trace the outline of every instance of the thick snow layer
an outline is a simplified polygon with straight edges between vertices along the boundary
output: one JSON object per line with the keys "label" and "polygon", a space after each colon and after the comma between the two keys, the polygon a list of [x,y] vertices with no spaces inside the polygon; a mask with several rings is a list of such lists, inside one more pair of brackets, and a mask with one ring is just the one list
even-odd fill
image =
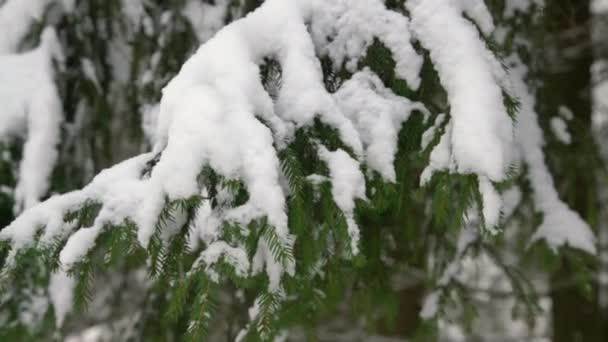
{"label": "thick snow layer", "polygon": [[478,26],[484,35],[488,36],[494,31],[495,27],[493,21],[492,16],[485,4],[484,0],[459,0],[459,5],[466,15],[474,21]]}
{"label": "thick snow layer", "polygon": [[[513,159],[513,124],[504,105],[502,90],[511,88],[505,71],[485,45],[474,24],[464,18],[463,13],[472,19],[484,34],[489,35],[494,29],[491,15],[482,0],[412,0],[405,3],[412,17],[411,29],[414,35],[429,52],[442,84],[447,92],[450,109],[450,119],[439,142],[431,152],[429,164],[421,175],[421,184],[427,183],[435,171],[444,170],[461,173],[473,173],[478,176],[479,188],[482,198],[482,211],[486,227],[492,232],[499,222],[502,204],[502,198],[491,183],[506,179],[507,170]],[[424,148],[430,142],[439,123],[432,127],[422,140]]]}
{"label": "thick snow layer", "polygon": [[56,324],[57,327],[61,327],[66,316],[72,310],[73,296],[73,291],[75,284],[75,280],[62,270],[52,274],[50,279],[48,288],[50,299],[54,309]]}
{"label": "thick snow layer", "polygon": [[153,157],[150,153],[126,161],[102,172],[84,189],[65,194],[52,197],[48,200],[27,210],[0,233],[0,239],[10,239],[13,244],[14,252],[20,248],[31,246],[37,231],[45,227],[40,242],[46,244],[52,243],[54,238],[64,236],[69,233],[70,226],[63,223],[64,215],[71,210],[75,210],[87,200],[94,200],[105,204],[91,228],[82,229],[70,237],[60,256],[61,263],[68,268],[88,252],[93,246],[95,239],[105,224],[112,223],[119,224],[129,217],[142,226],[149,224],[155,224],[162,202],[158,204],[158,211],[149,210],[150,202],[161,201],[152,192],[151,187],[146,186],[151,180],[140,180],[144,166]]}
{"label": "thick snow layer", "polygon": [[46,6],[55,0],[9,0],[0,6],[0,55],[10,54],[16,52],[20,44],[29,31],[33,22],[41,17]]}
{"label": "thick snow layer", "polygon": [[336,204],[343,212],[346,219],[348,231],[351,241],[351,250],[354,255],[358,254],[359,249],[358,247],[360,235],[359,229],[354,219],[355,199],[365,199],[365,179],[359,167],[359,163],[342,150],[330,151],[321,146],[319,149],[319,156],[328,165],[332,187],[332,195]]}
{"label": "thick snow layer", "polygon": [[102,221],[99,221],[91,227],[83,228],[77,231],[71,236],[62,250],[59,257],[60,262],[68,268],[86,256],[87,252],[94,246],[96,240],[103,228]]}
{"label": "thick snow layer", "polygon": [[[337,67],[343,65],[352,72],[375,36],[391,50],[396,60],[396,73],[414,87],[418,87],[422,59],[411,46],[408,19],[399,13],[387,10],[380,0],[345,1],[297,0],[268,0],[257,10],[218,31],[185,63],[177,76],[165,87],[159,108],[150,111],[156,124],[153,151],[128,160],[102,172],[84,189],[52,198],[28,210],[0,233],[0,240],[11,240],[14,248],[9,257],[9,263],[20,248],[33,246],[38,232],[43,229],[39,244],[48,244],[58,237],[68,237],[60,256],[61,265],[68,270],[93,248],[100,233],[128,219],[136,224],[139,243],[146,247],[155,231],[158,218],[166,201],[207,194],[198,182],[202,167],[209,166],[226,178],[242,180],[250,197],[246,203],[234,209],[222,201],[217,208],[204,203],[195,222],[196,235],[209,247],[202,252],[200,261],[210,266],[222,257],[242,275],[267,272],[271,291],[279,291],[282,276],[295,271],[294,263],[276,260],[268,243],[262,238],[251,261],[241,246],[232,246],[221,240],[221,221],[232,221],[244,227],[253,220],[266,218],[282,244],[291,249],[294,240],[287,227],[286,200],[277,151],[290,142],[296,130],[313,123],[316,118],[336,129],[341,139],[354,152],[352,156],[342,150],[329,151],[320,145],[319,154],[328,167],[334,201],[345,216],[353,254],[358,254],[359,230],[354,217],[355,199],[365,199],[365,178],[360,169],[363,161],[389,181],[395,181],[394,160],[399,129],[415,109],[429,116],[422,105],[397,97],[368,70],[357,71],[334,95],[326,91],[317,53],[329,56]],[[483,200],[485,221],[493,227],[500,215],[500,198],[490,181],[503,180],[510,156],[512,126],[503,104],[500,86],[504,84],[504,72],[486,48],[474,25],[463,17],[463,12],[473,19],[485,34],[494,28],[482,2],[411,0],[408,4],[415,36],[429,52],[448,94],[451,110],[444,134],[431,153],[431,162],[421,180],[428,179],[435,169],[478,174]],[[65,213],[78,209],[86,201],[100,202],[101,208],[93,224],[73,232],[75,226],[63,223]],[[281,65],[281,85],[272,98],[261,83],[259,65],[269,56]],[[176,233],[173,225],[160,235],[167,236]],[[46,149],[55,146],[47,140]],[[133,13],[138,11],[134,2]]]}
{"label": "thick snow layer", "polygon": [[504,71],[485,45],[474,25],[463,17],[463,11],[472,16],[483,31],[490,31],[492,27],[490,19],[482,1],[432,0],[411,0],[406,3],[412,17],[411,28],[415,36],[429,52],[442,84],[447,91],[452,125],[449,139],[450,153],[453,157],[455,171],[462,173],[474,173],[488,178],[492,181],[503,181],[512,158],[513,140],[513,126],[504,105],[501,86],[504,81]]}
{"label": "thick snow layer", "polygon": [[501,209],[503,205],[503,201],[501,196],[491,183],[486,177],[480,176],[478,180],[479,190],[482,197],[482,213],[484,218],[486,230],[487,228],[491,234],[497,234],[498,232],[495,227],[498,226],[500,219]]}
{"label": "thick snow layer", "polygon": [[20,136],[26,140],[23,149],[23,158],[20,165],[17,185],[15,194],[16,202],[15,212],[19,212],[24,208],[30,207],[38,202],[41,197],[45,195],[49,187],[49,179],[57,157],[56,147],[60,137],[60,126],[63,118],[61,102],[54,82],[52,58],[61,60],[61,52],[54,30],[47,27],[42,35],[40,46],[31,51],[21,54],[0,55],[0,102],[2,106],[0,110],[0,140],[5,140]]}
{"label": "thick snow layer", "polygon": [[[281,172],[276,150],[289,142],[296,129],[313,123],[315,118],[337,129],[343,142],[353,150],[355,159],[342,151],[322,153],[332,176],[332,192],[338,206],[345,212],[354,252],[357,253],[358,229],[354,219],[354,198],[365,198],[365,184],[358,159],[363,159],[365,140],[368,162],[386,177],[394,178],[392,164],[396,141],[396,129],[415,108],[425,113],[423,106],[396,97],[366,71],[354,76],[345,91],[334,96],[326,90],[313,38],[324,32],[337,34],[341,43],[331,47],[321,44],[317,47],[331,55],[333,50],[345,49],[345,59],[360,58],[365,51],[364,46],[354,47],[371,43],[373,33],[389,47],[398,58],[397,72],[409,82],[416,84],[421,60],[410,45],[406,18],[388,10],[378,1],[364,1],[354,7],[310,0],[292,1],[272,0],[264,3],[259,9],[223,28],[186,62],[179,73],[164,89],[156,120],[153,152],[130,159],[102,172],[84,189],[53,198],[27,211],[0,233],[0,238],[13,242],[12,258],[19,249],[33,245],[38,231],[44,228],[39,242],[45,245],[57,237],[69,237],[60,255],[60,261],[67,269],[86,256],[103,230],[128,219],[137,224],[139,244],[146,247],[154,232],[159,215],[166,201],[204,194],[198,180],[202,167],[209,166],[226,178],[244,181],[250,200],[238,207],[206,208],[204,219],[196,221],[198,236],[213,246],[222,246],[220,222],[229,221],[246,225],[254,219],[266,218],[282,244],[288,247],[293,245],[293,238],[288,232],[285,196],[280,180]],[[275,290],[279,287],[282,274],[294,272],[293,262],[282,263],[274,259],[269,247],[262,239],[251,263],[251,273],[266,271]],[[78,209],[86,200],[102,204],[98,215],[90,227],[84,227],[73,233],[74,225],[62,223],[65,213]],[[272,99],[261,84],[259,65],[265,57],[274,58],[281,66],[281,87]],[[355,14],[382,19],[381,30],[371,32],[371,23],[340,23],[323,20],[313,22],[312,15],[321,16],[325,9],[336,15],[355,18]],[[209,250],[203,257],[211,259],[223,255],[238,263],[238,269],[246,274],[242,256],[236,257],[238,249],[218,248]],[[339,102],[354,94],[358,93],[370,98],[363,112]],[[378,132],[382,125],[392,130],[389,137],[381,136]],[[398,35],[390,33],[390,23],[404,29]],[[375,117],[377,126],[371,129],[362,125]],[[138,17],[138,5],[134,2],[129,17]],[[158,161],[148,175],[143,173],[159,155]],[[173,225],[162,236],[175,234]],[[305,24],[310,22],[312,35]],[[383,155],[375,155],[380,149]]]}
{"label": "thick snow layer", "polygon": [[419,73],[422,65],[422,59],[416,52],[412,46],[408,18],[394,11],[387,10],[383,2],[379,0],[361,0],[357,1],[345,0],[299,0],[298,3],[309,12],[312,36],[321,54],[330,56],[338,68],[345,66],[347,70],[353,72],[357,70],[357,64],[360,58],[364,56],[368,47],[373,43],[374,38],[378,39],[392,52],[396,65],[396,72],[399,77],[407,81],[411,88],[418,88],[420,81]]}
{"label": "thick snow layer", "polygon": [[422,104],[412,102],[402,97],[394,95],[391,90],[386,88],[378,77],[367,68],[353,75],[351,79],[345,82],[334,95],[341,110],[353,123],[361,135],[365,150],[365,158],[370,168],[381,174],[386,181],[395,182],[394,158],[397,151],[397,140],[402,123],[407,121],[413,110],[418,110],[428,116],[428,112]]}
{"label": "thick snow layer", "polygon": [[543,133],[538,123],[535,107],[535,99],[530,93],[524,81],[528,69],[516,58],[511,58],[510,63],[512,67],[511,72],[515,92],[521,103],[517,124],[516,133],[520,151],[523,161],[528,165],[528,177],[533,190],[534,202],[537,210],[543,213],[543,222],[533,237],[533,241],[544,239],[553,249],[565,245],[580,249],[594,254],[596,250],[595,245],[595,237],[589,226],[580,216],[561,201],[557,192],[551,175],[544,161],[543,146]]}

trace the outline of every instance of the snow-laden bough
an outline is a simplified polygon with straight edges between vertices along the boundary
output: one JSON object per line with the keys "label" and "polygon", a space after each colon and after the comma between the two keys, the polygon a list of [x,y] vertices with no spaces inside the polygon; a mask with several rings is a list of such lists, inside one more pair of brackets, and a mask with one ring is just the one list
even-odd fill
{"label": "snow-laden bough", "polygon": [[[326,2],[310,0],[291,1],[271,0],[251,14],[225,27],[199,49],[183,66],[180,72],[163,90],[155,134],[156,142],[152,152],[132,158],[102,172],[87,186],[81,190],[53,197],[25,212],[0,233],[0,238],[12,242],[9,264],[21,249],[50,244],[58,238],[68,239],[59,256],[62,266],[68,270],[85,257],[103,231],[130,221],[137,225],[137,237],[141,247],[147,247],[156,230],[159,217],[167,202],[208,194],[198,181],[202,170],[207,167],[226,178],[242,181],[248,193],[248,201],[236,207],[211,209],[207,204],[200,208],[195,223],[207,246],[220,246],[201,256],[203,262],[216,262],[221,256],[243,274],[249,269],[255,273],[265,269],[272,289],[279,289],[282,274],[295,272],[293,261],[283,262],[275,260],[266,242],[261,240],[252,261],[247,260],[242,246],[228,246],[221,242],[221,222],[229,222],[245,227],[253,221],[265,218],[283,246],[293,246],[293,236],[289,233],[286,209],[287,191],[281,183],[282,172],[277,152],[289,144],[297,130],[311,125],[317,120],[335,129],[352,154],[320,148],[319,159],[326,162],[332,174],[333,195],[337,206],[345,212],[353,253],[357,252],[358,228],[353,216],[354,200],[365,198],[365,182],[358,165],[366,161],[388,180],[394,180],[393,157],[396,152],[396,131],[414,109],[426,112],[423,106],[397,97],[367,70],[355,75],[339,93],[331,94],[326,90],[317,51],[352,69],[376,37],[385,44],[397,60],[396,73],[414,88],[418,86],[422,58],[414,51],[408,32],[409,21],[405,16],[389,10],[378,0],[359,1],[356,6],[347,6],[347,1]],[[272,58],[281,65],[281,86],[275,99],[269,95],[260,79],[260,66],[265,58]],[[64,215],[79,209],[86,202],[102,204],[92,224],[74,231],[75,226],[64,222]],[[364,96],[371,101],[361,108],[353,108],[349,100],[355,96]],[[352,184],[343,181],[340,176],[347,170],[356,182]],[[405,30],[398,35],[388,27],[394,23]],[[378,118],[375,128],[367,125],[374,117]],[[385,126],[390,135],[382,136],[379,132]],[[381,154],[375,153],[385,147]]]}

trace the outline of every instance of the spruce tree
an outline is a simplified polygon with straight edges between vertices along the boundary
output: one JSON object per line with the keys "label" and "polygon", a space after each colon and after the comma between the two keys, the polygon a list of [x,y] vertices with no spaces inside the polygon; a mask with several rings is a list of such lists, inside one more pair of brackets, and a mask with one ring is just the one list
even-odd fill
{"label": "spruce tree", "polygon": [[[568,11],[567,1],[503,0],[0,0],[0,183],[0,331],[1,341],[57,340],[170,341],[366,340],[383,335],[417,341],[523,339],[552,332],[538,329],[553,319],[555,336],[574,339],[581,326],[569,328],[571,303],[561,293],[586,295],[595,307],[597,188],[605,169],[591,134],[589,52],[569,79],[551,68],[575,62],[559,61],[561,45],[555,39],[563,28],[554,10]],[[587,92],[580,98],[571,95],[572,87]],[[590,328],[585,336],[602,339]]]}

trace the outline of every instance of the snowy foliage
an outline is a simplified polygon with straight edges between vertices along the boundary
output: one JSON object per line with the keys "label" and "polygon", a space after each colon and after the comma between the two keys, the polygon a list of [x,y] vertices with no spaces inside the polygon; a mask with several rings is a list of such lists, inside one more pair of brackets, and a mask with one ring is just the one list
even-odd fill
{"label": "snowy foliage", "polygon": [[[185,1],[182,11],[160,13],[160,26],[185,17],[201,45],[162,90],[162,98],[144,98],[140,107],[143,129],[152,149],[99,172],[84,188],[55,196],[37,204],[49,191],[49,178],[56,163],[63,119],[62,107],[54,77],[54,65],[65,61],[53,27],[43,30],[38,48],[22,53],[17,46],[51,1],[8,1],[0,6],[0,27],[12,27],[0,35],[0,139],[23,138],[25,142],[15,194],[17,219],[0,231],[0,240],[6,243],[5,275],[19,268],[22,258],[31,250],[50,251],[55,267],[48,288],[57,326],[61,326],[77,293],[60,293],[57,288],[83,288],[73,277],[88,276],[97,252],[108,248],[107,264],[117,252],[146,264],[153,279],[168,280],[177,308],[170,306],[169,315],[181,315],[188,290],[198,289],[187,329],[193,338],[204,336],[214,304],[213,289],[228,279],[240,287],[248,281],[263,279],[251,309],[249,330],[270,339],[277,311],[298,292],[288,279],[327,279],[327,267],[338,259],[359,265],[365,256],[362,208],[377,208],[383,217],[382,192],[405,184],[397,165],[405,125],[418,119],[424,127],[414,148],[416,154],[427,158],[425,167],[417,171],[415,184],[432,187],[452,180],[471,180],[453,221],[461,229],[452,260],[442,272],[421,313],[425,319],[437,315],[443,290],[457,278],[461,260],[486,233],[499,234],[505,219],[514,212],[522,194],[517,187],[504,191],[515,167],[525,165],[536,209],[544,218],[532,240],[545,240],[554,249],[567,245],[595,254],[595,238],[589,226],[560,199],[544,160],[542,131],[538,123],[534,94],[526,83],[526,66],[516,57],[501,61],[488,43],[496,27],[483,0],[407,0],[403,8],[389,9],[381,0],[267,0],[253,12],[224,26],[227,17],[239,17],[230,1]],[[146,70],[132,80],[133,69],[120,54],[130,49],[125,41],[117,41],[109,53],[115,67],[108,72],[122,83],[157,87],[162,74],[160,50],[151,55]],[[158,29],[147,15],[144,1],[120,1],[133,32],[150,35]],[[446,97],[442,109],[423,97],[425,62],[433,70]],[[380,44],[394,62],[384,74],[367,64],[368,52]],[[567,126],[568,114],[565,109],[550,122],[554,135],[566,145],[573,141]],[[84,57],[77,63],[94,87],[102,88],[94,62]],[[504,11],[506,16],[528,9],[535,1],[511,1]],[[307,237],[323,248],[319,254],[298,250]],[[164,30],[154,42],[160,49],[171,48]],[[385,82],[387,72],[400,82],[400,87]],[[128,249],[118,252],[109,243],[127,243]],[[78,5],[63,0],[63,11],[71,11]]]}

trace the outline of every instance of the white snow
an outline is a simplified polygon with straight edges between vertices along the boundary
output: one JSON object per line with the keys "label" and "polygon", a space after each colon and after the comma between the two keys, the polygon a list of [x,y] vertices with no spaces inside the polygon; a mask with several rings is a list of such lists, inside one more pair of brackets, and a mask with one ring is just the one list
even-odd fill
{"label": "white snow", "polygon": [[146,186],[150,180],[139,180],[146,162],[152,158],[152,154],[145,154],[126,161],[102,172],[84,189],[56,196],[27,210],[8,226],[0,232],[0,240],[11,240],[13,247],[13,253],[22,248],[31,246],[34,242],[34,237],[40,229],[45,228],[40,243],[45,244],[51,243],[55,237],[65,236],[72,227],[63,223],[64,215],[71,210],[75,210],[88,199],[104,203],[103,208],[92,226],[79,230],[77,234],[71,236],[61,253],[60,258],[66,269],[92,248],[95,238],[104,225],[111,223],[120,224],[129,216],[140,226],[146,227],[146,223],[154,225],[160,211],[160,204],[157,211],[150,212],[151,202],[158,200],[163,200],[154,195]]}
{"label": "white snow", "polygon": [[197,266],[200,262],[205,268],[207,273],[217,282],[217,275],[211,268],[223,257],[225,262],[233,266],[236,275],[243,278],[248,276],[250,268],[250,263],[246,251],[244,247],[233,247],[222,241],[217,241],[210,244],[201,254],[199,258],[195,263]]}
{"label": "white snow", "polygon": [[[463,12],[473,19],[484,34],[488,35],[495,29],[490,15],[482,0],[412,0],[405,3],[412,17],[411,29],[414,35],[429,52],[442,84],[446,90],[450,107],[450,119],[440,140],[431,152],[429,164],[422,173],[420,181],[423,185],[429,181],[435,171],[445,170],[465,174],[472,173],[477,175],[483,202],[482,212],[488,229],[495,233],[494,227],[499,223],[502,199],[491,183],[506,179],[506,172],[513,159],[513,124],[504,105],[502,91],[511,89],[504,69],[485,45],[474,24],[463,17]],[[424,147],[430,141],[436,128],[432,128],[422,141]]]}
{"label": "white snow", "polygon": [[319,148],[319,156],[327,165],[329,169],[332,187],[332,195],[336,204],[343,212],[345,216],[349,234],[351,241],[351,250],[354,255],[358,254],[359,248],[358,246],[359,242],[360,234],[358,226],[354,219],[355,199],[366,199],[365,192],[365,179],[359,167],[359,163],[342,150],[330,151],[321,145]]}
{"label": "white snow", "polygon": [[[208,238],[218,235],[218,222],[227,220],[246,225],[253,220],[265,217],[285,246],[293,245],[293,238],[288,232],[284,193],[280,181],[280,169],[276,149],[286,145],[297,128],[313,123],[315,117],[338,130],[344,143],[353,150],[357,159],[364,155],[361,135],[356,126],[342,111],[335,98],[324,87],[320,65],[315,53],[315,46],[305,24],[313,12],[330,5],[320,2],[270,0],[246,17],[223,28],[191,57],[164,90],[158,113],[153,152],[130,159],[102,172],[84,189],[54,198],[27,211],[0,233],[0,238],[12,241],[15,250],[32,245],[37,232],[44,227],[42,244],[58,236],[66,237],[75,227],[61,223],[63,215],[88,200],[103,204],[92,226],[82,228],[70,236],[59,258],[66,270],[88,253],[102,230],[130,219],[138,225],[138,241],[145,247],[155,230],[158,217],[165,202],[201,194],[198,178],[201,169],[207,165],[228,179],[239,179],[245,183],[250,200],[237,208],[220,207],[207,215],[212,221],[207,230],[202,225],[200,233]],[[325,153],[333,176],[333,194],[338,205],[345,213],[353,245],[353,252],[357,252],[358,229],[353,217],[354,199],[365,197],[365,183],[357,161],[342,151]],[[383,121],[403,122],[413,108],[424,109],[420,106],[400,100],[368,76],[368,87],[376,83],[376,90],[368,89],[377,106],[387,111],[378,115]],[[265,267],[272,287],[278,288],[283,273],[293,273],[294,263],[283,264],[274,260],[269,249],[262,240],[250,267],[254,273]],[[264,89],[259,76],[259,63],[267,56],[273,57],[281,64],[282,74],[281,88],[274,101]],[[388,176],[391,156],[375,159],[370,154],[370,160]],[[148,178],[141,176],[146,166],[159,153],[160,158]],[[369,2],[377,15],[393,17],[376,1]],[[375,131],[367,140],[372,147],[382,139]],[[131,17],[138,17],[139,7],[134,4],[129,12]],[[348,185],[337,177],[343,175],[356,182]],[[417,65],[419,57],[411,51],[412,65]],[[392,138],[381,143],[391,148]],[[358,75],[352,82],[366,79]],[[403,108],[407,113],[395,113]],[[409,82],[415,78],[408,74]],[[407,38],[407,48],[412,49]]]}
{"label": "white snow", "polygon": [[61,327],[67,314],[71,312],[73,300],[73,291],[75,284],[75,280],[66,273],[61,270],[51,275],[48,288],[50,300],[53,305],[57,327]]}
{"label": "white snow", "polygon": [[102,231],[103,227],[101,223],[99,222],[90,227],[82,228],[71,235],[66,244],[60,253],[59,260],[66,269],[70,269],[75,263],[84,258],[94,245],[97,238]]}
{"label": "white snow", "polygon": [[403,122],[407,121],[412,111],[418,110],[428,117],[428,112],[422,104],[412,102],[403,97],[397,96],[384,86],[380,78],[366,68],[355,74],[341,86],[334,96],[341,110],[353,123],[361,135],[365,150],[365,158],[370,168],[378,172],[386,181],[395,182],[394,158],[397,151],[397,138]]}
{"label": "white snow", "polygon": [[60,126],[63,119],[61,102],[54,81],[52,59],[62,61],[62,53],[54,30],[48,27],[42,34],[40,46],[33,50],[22,54],[0,55],[0,102],[3,106],[0,110],[0,140],[7,140],[17,136],[25,139],[23,150],[23,158],[20,164],[15,196],[16,201],[15,212],[19,212],[37,203],[41,197],[45,195],[49,186],[49,179],[57,158],[56,146],[59,142],[60,134]]}
{"label": "white snow", "polygon": [[[459,5],[466,15],[474,21],[478,26],[483,33],[483,34],[487,36],[491,35],[495,28],[493,21],[492,16],[485,4],[484,0],[459,0]],[[505,2],[509,2],[509,0]]]}
{"label": "white snow", "polygon": [[523,80],[527,73],[527,69],[519,59],[512,57],[509,62],[511,66],[510,73],[512,77],[515,92],[521,103],[517,124],[516,133],[520,151],[523,161],[528,165],[528,178],[532,187],[535,206],[537,210],[543,214],[543,222],[534,235],[532,241],[544,239],[551,248],[557,248],[566,245],[594,254],[596,253],[595,237],[589,226],[577,213],[572,210],[560,199],[555,187],[552,177],[545,163],[542,149],[544,144],[542,131],[539,126],[535,109],[535,100]]}
{"label": "white snow", "polygon": [[422,59],[416,52],[411,43],[409,20],[404,16],[394,11],[387,10],[383,2],[379,0],[361,0],[357,1],[345,0],[328,1],[324,0],[299,0],[299,5],[307,10],[310,21],[312,35],[316,45],[322,54],[330,56],[338,68],[345,66],[347,70],[354,72],[361,57],[365,56],[367,48],[373,43],[374,38],[379,39],[391,52],[396,63],[396,72],[399,77],[407,81],[409,86],[415,89],[421,84],[419,74],[422,64]]}
{"label": "white snow", "polygon": [[481,0],[465,6],[463,1],[451,0],[412,0],[405,3],[412,17],[411,28],[415,36],[429,52],[442,84],[446,89],[451,109],[450,114],[452,126],[448,142],[456,171],[460,173],[474,173],[488,178],[492,181],[500,181],[505,178],[507,169],[512,160],[513,138],[513,124],[504,107],[501,86],[504,81],[504,71],[486,47],[474,25],[462,16],[462,12],[474,13],[474,19],[479,19],[483,29],[490,32],[491,26],[487,17],[487,9],[483,11]]}
{"label": "white snow", "polygon": [[[228,221],[239,223],[243,227],[254,220],[266,218],[282,244],[290,249],[295,242],[287,227],[286,201],[277,151],[290,142],[296,130],[313,123],[316,118],[336,129],[344,143],[354,151],[352,156],[342,150],[330,151],[319,145],[319,156],[328,166],[333,199],[345,217],[353,255],[359,252],[359,229],[354,217],[355,200],[365,198],[365,178],[361,171],[362,161],[388,181],[395,181],[394,158],[400,126],[415,109],[429,116],[423,106],[395,95],[369,70],[356,71],[356,66],[375,36],[391,50],[397,63],[395,72],[413,88],[418,88],[422,59],[412,48],[410,32],[428,50],[448,95],[451,111],[439,119],[425,135],[423,147],[430,143],[438,127],[448,120],[439,142],[432,150],[429,165],[421,175],[421,183],[427,182],[435,170],[477,174],[483,201],[483,215],[488,228],[498,225],[503,200],[491,183],[503,180],[512,161],[513,127],[504,107],[501,87],[505,86],[504,71],[485,46],[474,24],[463,17],[463,12],[473,19],[485,35],[494,28],[487,10],[481,1],[447,0],[409,0],[407,4],[412,20],[385,8],[381,1],[267,0],[258,10],[218,31],[183,66],[179,73],[166,87],[158,107],[149,107],[148,134],[154,144],[153,151],[128,160],[102,172],[84,189],[55,197],[31,208],[0,232],[0,240],[10,240],[13,246],[8,263],[20,248],[33,246],[38,232],[43,230],[39,244],[50,243],[55,237],[67,237],[76,227],[63,223],[64,215],[88,200],[101,203],[101,210],[91,226],[81,228],[70,236],[59,256],[63,269],[68,270],[94,247],[99,233],[129,219],[136,223],[139,243],[145,247],[154,233],[159,215],[166,201],[206,194],[198,179],[201,169],[207,165],[226,178],[243,181],[250,199],[240,207],[230,208],[223,200],[215,209],[204,203],[195,220],[196,237],[208,246],[199,257],[213,277],[211,266],[223,257],[242,276],[266,272],[270,291],[280,291],[282,277],[295,271],[295,263],[276,260],[266,241],[261,238],[251,261],[242,246],[235,246],[221,240],[221,222]],[[588,227],[559,200],[551,184],[544,184],[550,178],[542,160],[541,146],[533,135],[527,142],[532,148],[525,159],[532,171],[531,180],[535,192],[546,191],[537,197],[537,206],[545,215],[545,221],[537,234],[554,245],[567,242],[575,247],[591,250]],[[49,168],[54,161],[57,132],[47,128],[62,121],[59,110],[47,123],[38,116],[28,127],[28,120],[2,120],[0,126],[12,134],[23,134],[27,126],[28,140],[44,124],[44,157],[21,170],[35,170],[37,178],[46,173],[41,161]],[[336,67],[344,66],[355,73],[334,95],[325,90],[318,54],[330,56]],[[274,58],[281,66],[281,85],[274,99],[266,92],[260,78],[259,65],[265,57]],[[206,40],[218,26],[196,27],[205,15],[191,7],[185,13],[195,26],[201,40]],[[27,203],[33,203],[46,192],[47,182],[28,181],[26,185],[39,184],[27,192]],[[56,296],[57,317],[62,319],[67,311],[63,297]],[[455,263],[449,267],[439,283],[446,284],[459,268]],[[16,113],[25,106],[10,95],[8,105]],[[7,68],[8,72],[0,72],[0,88],[10,83],[3,79],[19,68]],[[22,62],[27,55],[0,57],[1,69],[11,57]],[[159,160],[149,175],[143,176],[148,164],[159,155]],[[139,10],[134,2],[130,16],[137,17]],[[425,312],[435,311],[432,296]],[[568,222],[580,229],[563,230]],[[44,73],[52,85],[48,67]],[[468,234],[460,245],[470,243]],[[112,59],[125,57],[115,52]],[[169,226],[165,235],[175,233]],[[55,96],[51,102],[60,107]]]}
{"label": "white snow", "polygon": [[446,119],[446,115],[442,113],[438,114],[433,125],[434,126],[429,127],[423,134],[421,140],[421,148],[422,150],[426,150],[426,149],[435,137],[437,131],[441,126],[445,120]]}
{"label": "white snow", "polygon": [[432,292],[426,296],[423,303],[423,306],[420,312],[420,317],[423,319],[431,319],[436,316],[439,310],[440,292]]}
{"label": "white snow", "polygon": [[497,191],[491,183],[488,178],[481,176],[478,179],[479,189],[482,199],[482,212],[485,223],[485,228],[492,234],[497,234],[499,231],[495,228],[498,226],[500,219],[501,209],[503,205],[502,197]]}
{"label": "white snow", "polygon": [[9,0],[0,6],[0,56],[17,52],[19,45],[30,29],[32,23],[36,20],[40,19],[46,6],[55,0]]}
{"label": "white snow", "polygon": [[429,159],[429,163],[420,176],[420,183],[422,187],[430,181],[432,176],[435,171],[446,170],[453,170],[454,163],[450,143],[452,131],[452,120],[446,124],[444,133],[437,144],[432,149]]}
{"label": "white snow", "polygon": [[550,126],[555,137],[562,143],[568,145],[570,144],[572,139],[570,134],[568,131],[566,122],[560,117],[553,117],[550,122]]}
{"label": "white snow", "polygon": [[[489,232],[496,233],[502,214],[509,216],[523,197],[518,187],[500,194],[492,184],[506,179],[506,170],[518,156],[527,164],[536,208],[545,218],[532,240],[544,239],[553,249],[565,245],[595,253],[595,238],[586,223],[560,200],[544,160],[542,134],[536,118],[534,99],[523,82],[525,69],[515,62],[513,88],[522,104],[514,139],[514,127],[503,104],[502,89],[513,91],[504,70],[480,37],[495,31],[491,16],[482,0],[408,0],[406,4],[411,20],[397,11],[387,10],[382,0],[267,0],[257,11],[221,29],[230,1],[218,0],[213,4],[189,0],[181,13],[190,21],[202,45],[164,90],[161,102],[143,107],[145,132],[154,150],[104,170],[84,189],[55,197],[35,206],[48,190],[48,178],[55,162],[62,108],[52,78],[51,58],[61,59],[61,52],[51,29],[46,30],[39,48],[23,54],[14,54],[29,25],[51,0],[8,0],[0,9],[0,27],[11,27],[0,34],[0,139],[27,138],[16,191],[17,209],[30,208],[0,233],[0,240],[10,240],[13,246],[8,263],[21,248],[49,244],[57,238],[68,238],[60,256],[62,271],[52,275],[48,290],[59,327],[71,309],[73,280],[64,273],[91,251],[100,233],[128,219],[138,224],[137,239],[144,248],[150,241],[165,201],[209,195],[198,181],[202,167],[209,166],[227,179],[243,181],[250,199],[238,208],[230,207],[231,192],[221,188],[214,209],[206,199],[197,212],[188,244],[191,248],[206,245],[194,265],[202,265],[212,280],[220,279],[213,267],[220,259],[230,264],[241,278],[264,272],[269,279],[269,290],[280,294],[282,276],[295,273],[295,263],[276,260],[268,243],[262,237],[251,259],[242,245],[222,240],[222,222],[238,222],[245,236],[250,222],[265,217],[283,245],[292,249],[295,240],[287,228],[286,193],[277,152],[291,141],[296,130],[309,125],[317,118],[338,130],[341,139],[354,152],[350,155],[342,149],[331,151],[319,145],[319,157],[329,168],[329,176],[305,175],[315,185],[330,181],[332,198],[345,217],[353,255],[359,253],[360,231],[354,215],[356,199],[366,200],[365,166],[377,172],[385,181],[396,182],[394,163],[399,131],[415,109],[428,118],[425,106],[393,94],[370,69],[358,70],[358,64],[375,37],[391,51],[396,62],[395,73],[413,88],[419,88],[422,59],[410,41],[416,38],[428,52],[448,96],[450,112],[438,115],[432,127],[423,134],[421,146],[425,151],[444,127],[420,180],[424,185],[436,170],[476,175],[481,196],[483,220]],[[460,232],[457,255],[437,280],[440,289],[465,272],[462,258],[479,233],[467,226]],[[329,56],[337,70],[343,67],[354,74],[332,95],[325,89],[318,56]],[[102,208],[93,223],[74,232],[76,225],[63,223],[64,215],[88,201],[99,202]],[[268,56],[281,64],[281,83],[271,97],[261,84],[259,65]],[[127,82],[128,45],[112,41],[111,59],[117,79]],[[564,106],[550,123],[555,136],[566,144],[571,140],[566,121],[573,116]],[[126,16],[134,23],[146,19],[142,1],[122,0]],[[421,315],[424,319],[436,316],[442,293],[435,291],[426,296]],[[109,335],[109,327],[98,326],[83,332],[82,340],[94,340]],[[508,0],[506,15],[525,9],[539,0]],[[182,213],[177,213],[175,221],[161,233],[164,238],[176,233],[177,224],[185,222]],[[90,79],[95,80],[95,71],[90,61],[82,59],[82,68]],[[259,299],[250,311],[252,321],[259,313]],[[144,175],[150,161],[160,158],[150,174]],[[178,14],[165,12],[163,18],[165,24]],[[150,71],[140,79],[144,84],[154,77]],[[40,312],[46,302],[38,300],[34,312]],[[73,0],[62,0],[68,9],[74,6]],[[158,52],[152,60],[161,60]]]}
{"label": "white snow", "polygon": [[521,202],[522,194],[521,190],[517,186],[513,186],[503,193],[503,207],[502,212],[503,210],[504,217],[510,217],[514,212],[517,207]]}
{"label": "white snow", "polygon": [[[252,274],[255,275],[265,271],[269,280],[269,290],[274,291],[278,291],[281,287],[281,278],[284,273],[291,275],[295,273],[295,263],[288,263],[286,267],[273,257],[271,250],[267,242],[262,238],[258,243],[258,247],[252,261]],[[286,243],[290,248],[293,246],[293,240]]]}

